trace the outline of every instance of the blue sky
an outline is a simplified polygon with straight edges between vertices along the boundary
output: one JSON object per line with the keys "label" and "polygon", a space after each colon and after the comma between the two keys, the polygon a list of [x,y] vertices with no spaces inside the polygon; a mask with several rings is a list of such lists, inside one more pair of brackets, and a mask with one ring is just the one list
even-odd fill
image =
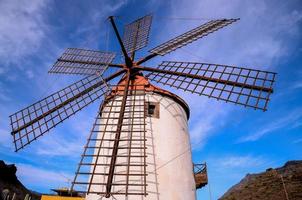
{"label": "blue sky", "polygon": [[[283,1],[265,0],[224,0],[186,0],[162,1],[158,0],[142,1],[122,0],[84,1],[17,1],[1,0],[0,6],[0,158],[9,163],[16,163],[20,179],[28,188],[42,192],[49,192],[50,188],[68,186],[68,179],[72,179],[85,141],[97,109],[97,103],[90,106],[20,152],[14,153],[8,118],[10,114],[79,79],[77,76],[57,75],[47,74],[48,70],[66,47],[79,47],[120,52],[111,28],[106,20],[109,15],[119,16],[117,23],[121,31],[123,25],[138,17],[150,13],[154,14],[149,46],[137,55],[142,56],[149,49],[210,19],[223,18],[241,18],[241,20],[184,48],[178,50],[164,57],[159,57],[146,64],[155,67],[163,60],[195,61],[234,65],[273,71],[278,73],[274,92],[267,112],[258,111],[170,89],[186,100],[191,109],[191,117],[189,123],[194,162],[208,162],[209,185],[198,191],[198,199],[210,199],[210,190],[213,199],[219,198],[224,192],[248,173],[257,173],[267,168],[280,166],[289,160],[302,159],[302,46],[301,42],[302,24],[302,3],[298,0]],[[118,56],[115,62],[120,62],[122,57]],[[178,20],[174,18],[191,18],[186,20]]]}

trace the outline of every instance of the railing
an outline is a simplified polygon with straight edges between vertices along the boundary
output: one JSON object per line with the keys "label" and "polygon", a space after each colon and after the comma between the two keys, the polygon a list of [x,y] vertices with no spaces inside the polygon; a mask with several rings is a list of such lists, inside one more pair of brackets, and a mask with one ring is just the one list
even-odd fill
{"label": "railing", "polygon": [[204,187],[206,184],[207,186],[208,180],[207,171],[207,167],[206,163],[202,163],[204,164],[193,164],[194,168],[194,176],[196,185],[196,189],[198,189]]}

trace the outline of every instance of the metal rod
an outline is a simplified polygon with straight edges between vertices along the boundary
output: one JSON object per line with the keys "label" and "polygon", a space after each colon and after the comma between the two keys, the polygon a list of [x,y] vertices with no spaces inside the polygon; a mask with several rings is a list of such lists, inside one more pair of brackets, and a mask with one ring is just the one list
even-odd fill
{"label": "metal rod", "polygon": [[123,101],[122,101],[120,113],[118,121],[114,144],[112,152],[112,158],[110,164],[109,175],[107,180],[106,191],[106,195],[104,195],[108,198],[110,197],[110,193],[111,191],[114,172],[118,150],[119,142],[122,129],[123,118],[127,100],[129,84],[130,82],[130,71],[128,71],[126,77],[126,84],[124,87]]}
{"label": "metal rod", "polygon": [[57,61],[66,62],[76,63],[85,64],[100,65],[107,65],[111,67],[114,67],[123,68],[123,65],[122,64],[106,63],[100,62],[88,61],[90,62],[86,61],[79,61],[81,60],[73,61],[65,59],[60,58],[58,59],[57,60]]}
{"label": "metal rod", "polygon": [[139,65],[157,56],[158,55],[160,54],[153,53],[151,54],[150,54],[147,56],[139,60],[136,64]]}
{"label": "metal rod", "polygon": [[253,85],[245,84],[233,81],[227,80],[223,80],[215,78],[208,77],[197,75],[184,73],[180,72],[165,70],[154,68],[138,66],[135,68],[143,71],[156,72],[170,74],[185,77],[197,79],[214,82],[218,82],[218,83],[230,85],[244,88],[257,90],[273,93],[273,89],[271,88],[262,87]]}
{"label": "metal rod", "polygon": [[132,61],[129,57],[125,48],[122,40],[119,33],[117,28],[115,24],[113,16],[110,16],[109,19],[112,25],[117,38],[121,47],[123,54],[125,58],[125,62],[128,68],[131,68],[132,66]]}

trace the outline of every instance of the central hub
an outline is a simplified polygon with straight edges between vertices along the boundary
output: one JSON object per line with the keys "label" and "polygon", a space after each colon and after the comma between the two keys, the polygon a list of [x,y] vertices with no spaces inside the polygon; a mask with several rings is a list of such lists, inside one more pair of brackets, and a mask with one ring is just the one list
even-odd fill
{"label": "central hub", "polygon": [[131,58],[128,57],[128,55],[126,58],[125,56],[125,63],[126,65],[129,69],[132,68],[133,64],[133,60],[132,62]]}

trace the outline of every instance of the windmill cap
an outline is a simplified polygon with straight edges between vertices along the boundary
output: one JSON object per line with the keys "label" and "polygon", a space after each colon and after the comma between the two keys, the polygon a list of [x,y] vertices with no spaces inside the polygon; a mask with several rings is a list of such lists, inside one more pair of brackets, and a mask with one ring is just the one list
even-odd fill
{"label": "windmill cap", "polygon": [[[170,98],[182,106],[186,113],[187,117],[187,119],[189,119],[190,113],[189,107],[187,103],[180,97],[177,95],[173,93],[151,84],[148,79],[141,74],[138,74],[131,78],[130,83],[129,90],[144,90],[147,92],[151,92],[165,96]],[[126,80],[126,76],[125,75],[119,82],[116,86],[112,88],[111,93],[107,96],[106,100],[108,100],[112,98],[117,94],[123,94],[124,88],[125,90]]]}

